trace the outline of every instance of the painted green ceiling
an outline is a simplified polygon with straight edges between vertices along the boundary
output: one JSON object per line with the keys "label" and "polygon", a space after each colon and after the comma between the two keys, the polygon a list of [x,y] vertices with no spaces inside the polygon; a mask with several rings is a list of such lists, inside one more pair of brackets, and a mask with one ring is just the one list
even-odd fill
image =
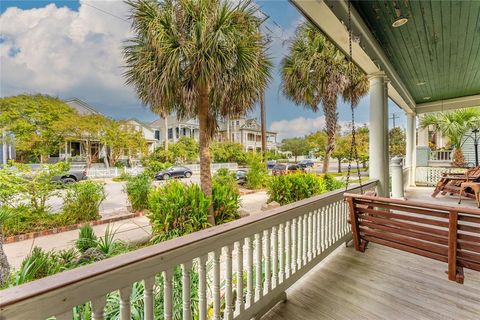
{"label": "painted green ceiling", "polygon": [[[351,1],[384,50],[387,56],[409,90],[416,104],[472,95],[480,94],[480,0],[468,1],[428,0],[418,1],[399,0],[395,1]],[[408,18],[408,22],[403,26],[396,28],[392,27],[392,23],[398,15]]]}

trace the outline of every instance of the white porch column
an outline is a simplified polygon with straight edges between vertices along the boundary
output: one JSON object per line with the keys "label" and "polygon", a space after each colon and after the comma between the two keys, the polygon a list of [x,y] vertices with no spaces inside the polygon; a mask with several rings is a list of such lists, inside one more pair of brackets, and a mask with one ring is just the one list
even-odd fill
{"label": "white porch column", "polygon": [[384,146],[383,150],[385,151],[384,153],[386,168],[384,172],[384,179],[387,183],[387,196],[390,195],[389,185],[390,177],[390,165],[389,142],[389,121],[388,117],[389,113],[388,104],[388,86],[389,80],[385,75],[384,77],[384,87],[383,85],[384,93],[384,109],[385,111],[383,117],[384,127],[385,133],[386,131],[384,142]]}
{"label": "white porch column", "polygon": [[406,151],[405,166],[409,168],[409,177],[408,186],[415,186],[415,171],[416,165],[415,161],[416,141],[416,118],[414,114],[407,114],[406,142]]}
{"label": "white porch column", "polygon": [[388,122],[384,120],[388,117],[388,108],[386,108],[386,89],[385,74],[382,72],[369,75],[370,87],[370,112],[369,120],[370,124],[369,139],[369,174],[370,178],[379,180],[376,193],[380,196],[389,197],[389,186],[388,169],[389,165],[388,160]]}

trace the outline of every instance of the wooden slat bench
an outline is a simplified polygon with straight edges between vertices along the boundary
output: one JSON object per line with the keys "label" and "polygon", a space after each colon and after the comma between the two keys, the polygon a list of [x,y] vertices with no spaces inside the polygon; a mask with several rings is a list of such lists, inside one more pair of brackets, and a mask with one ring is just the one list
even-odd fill
{"label": "wooden slat bench", "polygon": [[463,268],[480,271],[480,210],[472,208],[451,207],[425,203],[416,201],[411,201],[345,193],[345,198],[349,205],[354,247],[359,251],[363,252],[369,242],[375,243],[416,254],[429,258],[448,263],[448,279],[460,283],[464,281]]}

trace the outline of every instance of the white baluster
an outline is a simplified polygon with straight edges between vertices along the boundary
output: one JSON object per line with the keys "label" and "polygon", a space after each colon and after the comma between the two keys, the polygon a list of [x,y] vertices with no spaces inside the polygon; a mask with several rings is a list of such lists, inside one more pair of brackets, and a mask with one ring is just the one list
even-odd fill
{"label": "white baluster", "polygon": [[262,296],[262,272],[263,274],[262,265],[262,238],[260,233],[256,233],[258,234],[255,234],[256,258],[255,264],[256,268],[256,272],[255,293],[255,301],[258,301]]}
{"label": "white baluster", "polygon": [[145,304],[144,311],[144,319],[147,320],[153,320],[154,318],[154,303],[153,290],[155,282],[155,276],[153,276],[148,278],[144,279],[144,306]]}
{"label": "white baluster", "polygon": [[233,319],[234,304],[232,292],[232,254],[233,246],[229,245],[224,248],[225,254],[225,265],[226,269],[225,286],[225,302],[224,319],[229,320]]}
{"label": "white baluster", "polygon": [[297,245],[298,247],[297,241],[298,237],[297,236],[297,219],[293,219],[292,222],[292,233],[291,237],[292,243],[291,254],[292,252],[291,265],[291,273],[293,274],[296,272],[297,268]]}
{"label": "white baluster", "polygon": [[302,224],[303,228],[302,235],[303,236],[302,243],[302,265],[306,265],[307,263],[308,239],[308,233],[307,222],[308,216],[306,215],[304,215],[302,219]]}
{"label": "white baluster", "polygon": [[312,257],[313,239],[313,223],[312,212],[309,212],[307,220],[308,240],[307,253],[307,257],[308,261],[311,261],[313,256]]}
{"label": "white baluster", "polygon": [[339,210],[339,202],[336,202],[335,205],[335,242],[340,239],[340,227]]}
{"label": "white baluster", "polygon": [[92,319],[95,320],[104,320],[104,310],[106,303],[106,297],[104,294],[103,296],[97,297],[91,300],[92,310]]}
{"label": "white baluster", "polygon": [[312,214],[312,258],[315,258],[317,255],[317,233],[318,235],[317,228],[317,210],[314,210]]}
{"label": "white baluster", "polygon": [[71,320],[73,317],[73,310],[70,310],[68,311],[56,316],[55,319],[58,320]]}
{"label": "white baluster", "polygon": [[325,207],[323,208],[322,209],[322,252],[326,250],[327,246],[327,214],[326,207]]}
{"label": "white baluster", "polygon": [[273,252],[272,271],[273,269],[272,278],[272,288],[276,287],[278,283],[278,260],[279,262],[278,253],[278,229],[275,225],[272,229],[272,234]]}
{"label": "white baluster", "polygon": [[204,256],[200,256],[198,260],[199,262],[198,268],[199,278],[199,290],[198,294],[199,304],[199,319],[202,320],[206,320],[207,318],[207,297],[206,293],[207,291],[206,268],[206,262],[208,258],[205,254]]}
{"label": "white baluster", "polygon": [[191,305],[190,282],[190,277],[192,265],[192,263],[193,262],[189,261],[181,265],[182,269],[182,282],[183,310],[182,315],[183,313],[183,319],[186,320],[190,320],[191,318]]}
{"label": "white baluster", "polygon": [[247,285],[246,302],[248,307],[252,307],[254,300],[254,287],[253,282],[254,284],[253,275],[253,236],[246,238],[247,242]]}
{"label": "white baluster", "polygon": [[265,258],[265,280],[264,291],[264,295],[271,291],[271,244],[270,233],[270,229],[264,231],[264,238],[265,248],[264,252]]}
{"label": "white baluster", "polygon": [[297,220],[297,266],[297,270],[300,270],[302,266],[303,252],[302,253],[303,245],[303,217],[299,216]]}
{"label": "white baluster", "polygon": [[287,221],[285,225],[285,245],[283,249],[285,253],[285,275],[284,279],[290,277],[291,267],[291,225],[290,221]]}
{"label": "white baluster", "polygon": [[169,269],[163,272],[164,278],[164,319],[167,320],[172,320],[173,318],[173,269]]}
{"label": "white baluster", "polygon": [[236,303],[235,314],[237,315],[241,314],[244,310],[243,289],[243,244],[244,242],[245,241],[241,240],[235,243],[236,247],[237,255],[237,289],[236,287],[237,292]]}
{"label": "white baluster", "polygon": [[132,291],[132,287],[130,284],[129,286],[122,288],[119,290],[120,294],[120,319],[123,320],[130,320],[131,316],[131,308],[130,299]]}
{"label": "white baluster", "polygon": [[317,235],[316,240],[317,244],[316,245],[316,254],[319,256],[322,250],[321,247],[321,233],[322,229],[321,218],[321,209],[318,209],[316,213],[316,219],[317,223],[316,225]]}
{"label": "white baluster", "polygon": [[327,241],[327,248],[330,247],[331,243],[331,207],[329,204],[326,209],[327,227],[327,233],[326,237]]}
{"label": "white baluster", "polygon": [[213,320],[219,320],[221,319],[221,315],[220,290],[220,257],[221,253],[218,249],[213,252]]}

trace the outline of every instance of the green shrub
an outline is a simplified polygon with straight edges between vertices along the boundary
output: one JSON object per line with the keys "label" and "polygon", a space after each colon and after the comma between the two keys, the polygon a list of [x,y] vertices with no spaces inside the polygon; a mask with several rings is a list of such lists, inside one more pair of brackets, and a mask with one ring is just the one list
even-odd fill
{"label": "green shrub", "polygon": [[132,175],[128,173],[127,174],[124,170],[124,172],[122,172],[119,176],[112,178],[112,181],[116,182],[127,181],[132,177]]}
{"label": "green shrub", "polygon": [[266,164],[262,161],[262,157],[258,154],[254,153],[250,153],[248,156],[248,161],[249,169],[246,176],[246,187],[250,189],[259,189],[263,187],[267,184],[268,177]]}
{"label": "green shrub", "polygon": [[72,184],[68,188],[63,198],[64,202],[63,213],[64,211],[65,218],[68,223],[76,223],[95,220],[99,218],[99,207],[102,201],[105,199],[106,195],[104,188],[104,183],[95,181],[88,180]]}
{"label": "green shrub", "polygon": [[239,218],[238,210],[240,207],[240,194],[235,179],[235,173],[231,172],[227,169],[219,169],[213,178],[212,191],[213,204],[215,221],[217,225],[235,220]]}
{"label": "green shrub", "polygon": [[331,191],[339,189],[345,187],[345,184],[342,182],[336,179],[335,178],[333,175],[329,174],[328,174],[321,175],[325,185],[325,187],[327,191]]}
{"label": "green shrub", "polygon": [[87,224],[83,226],[82,226],[79,231],[79,236],[75,243],[76,247],[79,251],[83,253],[84,252],[88,249],[97,246],[97,238],[95,234],[91,225]]}
{"label": "green shrub", "polygon": [[143,161],[143,165],[145,169],[144,174],[153,179],[154,175],[160,171],[164,170],[171,166],[171,162],[161,162],[156,160],[150,159],[148,159]]}
{"label": "green shrub", "polygon": [[290,203],[314,196],[328,191],[325,185],[325,182],[323,178],[312,174],[295,174],[275,176],[271,177],[268,187],[269,202],[275,201],[282,205]]}
{"label": "green shrub", "polygon": [[21,204],[15,207],[6,207],[9,213],[9,218],[3,224],[3,228],[5,236],[8,236],[38,231],[42,231],[46,229],[54,228],[65,224],[65,219],[63,214],[53,214],[41,211],[33,211],[31,207],[27,204]]}
{"label": "green shrub", "polygon": [[208,227],[207,217],[210,200],[201,190],[197,184],[187,185],[179,181],[171,180],[164,185],[151,190],[148,197],[149,209],[148,217],[152,226],[152,242],[159,242],[194,232]]}
{"label": "green shrub", "polygon": [[132,210],[136,212],[146,209],[148,205],[148,193],[150,189],[152,181],[148,174],[141,174],[130,178],[127,182],[124,189],[127,195],[129,201],[132,207]]}
{"label": "green shrub", "polygon": [[244,150],[244,148],[242,144],[231,142],[213,142],[210,148],[212,156],[214,162],[224,163],[229,162],[233,162],[244,165],[247,161],[247,154]]}
{"label": "green shrub", "polygon": [[10,279],[10,285],[20,285],[30,281],[36,280],[56,273],[60,272],[61,270],[60,266],[54,254],[50,252],[46,252],[38,247],[34,247],[31,253],[23,260],[19,270],[13,273]]}

